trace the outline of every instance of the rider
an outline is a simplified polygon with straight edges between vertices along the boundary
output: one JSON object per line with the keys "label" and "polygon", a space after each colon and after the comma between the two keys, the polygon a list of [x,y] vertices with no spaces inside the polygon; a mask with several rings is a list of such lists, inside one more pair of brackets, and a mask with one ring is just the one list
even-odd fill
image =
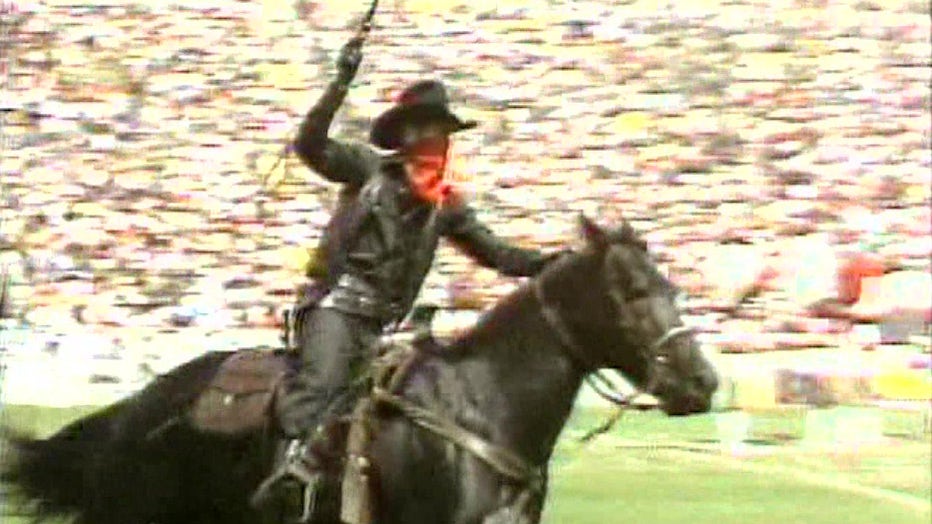
{"label": "rider", "polygon": [[284,480],[314,490],[318,485],[317,462],[312,449],[327,439],[323,425],[329,418],[350,412],[355,397],[351,381],[367,363],[368,351],[386,326],[405,318],[434,259],[439,235],[447,238],[482,265],[509,276],[532,276],[564,252],[548,254],[508,245],[479,222],[473,211],[444,180],[451,134],[476,127],[476,122],[462,120],[449,111],[445,87],[437,80],[423,80],[406,87],[394,106],[374,120],[369,141],[392,154],[383,155],[367,145],[329,139],[328,128],[360,64],[362,37],[357,35],[342,48],[337,62],[338,74],[306,116],[293,146],[304,163],[324,178],[342,185],[339,204],[326,229],[318,255],[325,259],[324,297],[302,314],[299,323],[302,364],[288,388],[278,414],[281,427],[289,441],[284,456],[259,493]]}

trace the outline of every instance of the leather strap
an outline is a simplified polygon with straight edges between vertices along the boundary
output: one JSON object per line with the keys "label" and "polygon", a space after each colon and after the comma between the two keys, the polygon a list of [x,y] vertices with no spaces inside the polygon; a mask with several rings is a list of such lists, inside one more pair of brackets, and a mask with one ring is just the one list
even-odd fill
{"label": "leather strap", "polygon": [[473,454],[501,474],[515,481],[526,484],[531,491],[542,491],[544,483],[544,475],[541,467],[534,466],[524,459],[506,448],[491,443],[474,433],[468,431],[446,418],[441,417],[429,410],[417,405],[402,397],[391,393],[381,388],[374,388],[372,397],[378,402],[398,410],[416,425],[442,437]]}

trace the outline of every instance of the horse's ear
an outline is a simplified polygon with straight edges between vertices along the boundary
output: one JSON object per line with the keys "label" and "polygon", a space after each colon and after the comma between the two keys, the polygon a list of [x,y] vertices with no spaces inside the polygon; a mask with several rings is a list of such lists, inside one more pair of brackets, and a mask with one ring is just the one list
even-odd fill
{"label": "horse's ear", "polygon": [[637,234],[632,225],[626,220],[622,220],[621,231],[621,235],[625,240],[630,241],[637,239]]}
{"label": "horse's ear", "polygon": [[624,240],[624,241],[636,246],[646,252],[648,248],[646,241],[639,237],[637,232],[628,220],[623,220],[621,228],[621,236]]}
{"label": "horse's ear", "polygon": [[591,219],[583,213],[580,213],[578,218],[582,235],[588,244],[599,249],[604,249],[609,245],[607,233],[597,224]]}

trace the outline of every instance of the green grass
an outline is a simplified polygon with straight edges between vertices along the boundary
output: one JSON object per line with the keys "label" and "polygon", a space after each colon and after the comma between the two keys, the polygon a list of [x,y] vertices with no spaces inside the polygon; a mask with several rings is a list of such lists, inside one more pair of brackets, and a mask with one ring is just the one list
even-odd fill
{"label": "green grass", "polygon": [[[813,451],[799,445],[805,426],[802,412],[789,410],[756,416],[749,432],[756,441],[768,443],[770,452],[739,457],[720,452],[715,415],[673,419],[654,413],[626,413],[616,428],[587,447],[574,439],[598,422],[600,414],[592,412],[576,412],[552,462],[554,478],[544,520],[545,524],[648,522],[652,523],[741,524],[757,523],[856,524],[929,522],[932,449],[928,440],[897,440],[891,445],[853,450]],[[912,415],[883,414],[895,434]],[[700,449],[705,453],[682,448]]]}
{"label": "green grass", "polygon": [[722,524],[777,523],[915,524],[928,521],[928,514],[861,494],[800,481],[788,475],[766,474],[734,470],[726,466],[689,460],[681,454],[651,453],[603,450],[582,455],[570,466],[558,471],[553,484],[545,519],[546,524],[648,522],[653,524],[696,523]]}
{"label": "green grass", "polygon": [[[551,467],[552,481],[544,518],[544,524],[684,523],[707,524],[795,523],[818,524],[912,524],[930,521],[930,445],[927,437],[917,440],[899,440],[880,449],[813,451],[792,442],[801,432],[800,419],[791,412],[764,417],[753,432],[756,441],[773,434],[773,445],[756,447],[773,453],[734,457],[717,449],[717,425],[714,415],[673,419],[654,413],[627,412],[610,432],[584,445],[577,438],[603,419],[604,413],[577,410],[558,445]],[[64,424],[89,412],[94,408],[49,409],[25,406],[4,406],[1,419],[14,426],[47,435]],[[677,443],[707,450],[700,452],[677,449]],[[890,425],[896,434],[905,421],[896,419]],[[4,519],[4,524],[26,524],[16,518]]]}
{"label": "green grass", "polygon": [[20,405],[2,405],[0,409],[0,421],[4,426],[8,426],[40,436],[46,436],[68,423],[99,409],[98,407],[82,407],[54,408]]}

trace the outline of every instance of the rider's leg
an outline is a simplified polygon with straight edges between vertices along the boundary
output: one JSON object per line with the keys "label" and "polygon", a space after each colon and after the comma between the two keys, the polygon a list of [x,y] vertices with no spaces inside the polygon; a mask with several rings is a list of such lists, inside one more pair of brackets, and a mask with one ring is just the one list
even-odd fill
{"label": "rider's leg", "polygon": [[301,348],[301,367],[287,385],[287,390],[280,407],[279,417],[281,428],[287,437],[297,439],[305,437],[322,422],[324,410],[344,392],[350,381],[354,367],[359,365],[358,361],[362,353],[361,348],[356,347],[358,338],[354,332],[358,327],[358,318],[332,309],[318,308],[307,313],[303,321]]}
{"label": "rider's leg", "polygon": [[[319,308],[308,312],[303,320],[303,338],[301,346],[301,366],[299,371],[286,385],[286,393],[279,407],[278,419],[282,430],[289,441],[282,459],[255,495],[258,502],[264,499],[274,485],[283,480],[291,480],[307,485],[310,491],[316,489],[320,477],[315,455],[308,450],[314,441],[326,439],[322,424],[334,414],[338,415],[347,409],[345,399],[352,379],[361,367],[367,364],[367,349],[380,333],[382,327],[376,321],[328,309]],[[340,412],[334,413],[334,407]]]}

